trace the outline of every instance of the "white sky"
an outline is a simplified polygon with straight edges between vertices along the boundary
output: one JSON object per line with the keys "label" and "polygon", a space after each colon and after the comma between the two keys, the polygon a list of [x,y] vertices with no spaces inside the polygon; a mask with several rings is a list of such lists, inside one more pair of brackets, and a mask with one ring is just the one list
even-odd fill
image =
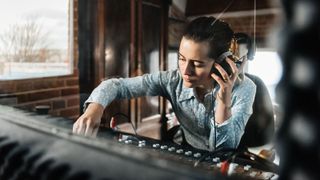
{"label": "white sky", "polygon": [[10,27],[10,25],[17,24],[22,21],[24,21],[28,18],[33,17],[37,17],[37,21],[41,24],[44,32],[49,32],[50,36],[49,37],[52,43],[51,47],[56,48],[67,48],[68,22],[68,0],[0,0],[0,35]]}

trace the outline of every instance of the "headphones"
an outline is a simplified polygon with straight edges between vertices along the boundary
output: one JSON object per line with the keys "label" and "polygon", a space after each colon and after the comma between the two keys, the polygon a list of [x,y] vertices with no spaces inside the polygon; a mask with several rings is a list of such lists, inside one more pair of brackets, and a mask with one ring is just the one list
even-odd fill
{"label": "headphones", "polygon": [[[231,43],[230,50],[232,52],[235,54],[236,53],[238,49],[240,44],[245,44],[248,51],[247,54],[247,59],[249,60],[253,60],[255,55],[256,48],[253,43],[252,39],[249,35],[245,33],[240,32],[238,33],[234,33],[234,36]],[[241,58],[240,56],[239,58]]]}

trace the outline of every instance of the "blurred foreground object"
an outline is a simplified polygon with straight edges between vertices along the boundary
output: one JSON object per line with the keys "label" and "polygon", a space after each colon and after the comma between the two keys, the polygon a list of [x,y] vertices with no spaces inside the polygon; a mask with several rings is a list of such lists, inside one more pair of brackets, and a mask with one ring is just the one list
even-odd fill
{"label": "blurred foreground object", "polygon": [[319,154],[320,150],[320,120],[319,122],[320,113],[319,109],[320,105],[320,88],[319,84],[320,70],[319,50],[320,34],[319,28],[320,24],[319,16],[320,18],[320,0],[282,0],[285,22],[283,22],[280,34],[281,40],[279,44],[283,45],[278,49],[283,63],[283,76],[277,87],[277,98],[284,111],[282,123],[278,135],[278,148],[280,159],[280,179],[302,179],[307,180],[320,179],[320,158]]}

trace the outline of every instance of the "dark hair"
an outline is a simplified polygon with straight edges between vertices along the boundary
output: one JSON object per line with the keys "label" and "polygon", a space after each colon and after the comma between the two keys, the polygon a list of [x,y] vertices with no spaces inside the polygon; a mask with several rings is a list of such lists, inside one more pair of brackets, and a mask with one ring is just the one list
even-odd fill
{"label": "dark hair", "polygon": [[253,41],[251,37],[248,34],[240,32],[239,33],[235,33],[234,36],[234,37],[236,41],[236,43],[241,44],[246,44],[246,46],[248,50],[247,57],[249,60],[253,60],[255,53],[255,46],[252,41]]}
{"label": "dark hair", "polygon": [[188,39],[193,40],[196,42],[208,42],[210,47],[210,51],[209,52],[208,57],[215,59],[217,58],[223,53],[229,50],[230,45],[233,37],[233,31],[227,23],[213,17],[200,17],[191,21],[187,26],[183,35],[183,37],[184,37]]}

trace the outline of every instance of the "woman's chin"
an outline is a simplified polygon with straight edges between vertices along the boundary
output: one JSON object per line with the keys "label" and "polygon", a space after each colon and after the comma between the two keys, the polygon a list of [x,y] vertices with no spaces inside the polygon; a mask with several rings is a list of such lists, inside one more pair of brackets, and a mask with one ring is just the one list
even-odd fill
{"label": "woman's chin", "polygon": [[192,83],[184,81],[183,84],[186,88],[193,88],[195,85]]}

